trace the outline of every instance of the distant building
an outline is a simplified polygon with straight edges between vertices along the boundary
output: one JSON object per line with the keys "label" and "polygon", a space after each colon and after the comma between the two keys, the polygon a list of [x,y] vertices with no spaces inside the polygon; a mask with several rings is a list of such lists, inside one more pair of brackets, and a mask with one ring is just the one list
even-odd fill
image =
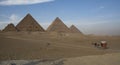
{"label": "distant building", "polygon": [[16,26],[16,27],[18,30],[19,31],[41,31],[41,32],[45,31],[37,22],[30,14],[27,14]]}
{"label": "distant building", "polygon": [[70,28],[71,33],[81,33],[82,35],[82,33],[75,25],[71,25]]}
{"label": "distant building", "polygon": [[66,33],[70,32],[69,28],[60,20],[61,19],[57,17],[47,29],[48,32],[62,32]]}
{"label": "distant building", "polygon": [[2,31],[8,32],[11,31],[17,31],[16,26],[15,28],[14,24],[11,23],[7,25]]}
{"label": "distant building", "polygon": [[[16,26],[16,28],[13,23],[12,25],[12,23],[7,25],[2,31],[17,31],[17,32],[21,31],[34,32],[34,31],[45,32],[45,31],[39,23],[29,14],[27,14]],[[59,17],[57,17],[51,24],[51,26],[50,24],[46,31],[49,32],[53,32],[57,33],[55,32],[60,33],[61,36],[66,35],[63,33],[81,33],[82,34],[81,30],[80,32],[79,29],[76,29],[78,28],[73,25],[69,28],[67,27]]]}

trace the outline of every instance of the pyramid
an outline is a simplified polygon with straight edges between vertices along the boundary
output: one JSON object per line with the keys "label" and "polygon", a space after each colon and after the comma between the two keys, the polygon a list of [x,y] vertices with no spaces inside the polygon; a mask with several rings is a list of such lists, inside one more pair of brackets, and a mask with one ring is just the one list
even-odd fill
{"label": "pyramid", "polygon": [[83,33],[81,32],[80,32],[78,28],[76,26],[72,25],[71,25],[70,29],[71,33]]}
{"label": "pyramid", "polygon": [[14,24],[11,23],[9,24],[2,30],[7,32],[10,31],[17,31],[17,30],[14,25]]}
{"label": "pyramid", "polygon": [[44,31],[44,30],[37,22],[30,14],[28,14],[19,22],[21,23],[18,23],[16,27],[18,30],[19,31]]}
{"label": "pyramid", "polygon": [[64,33],[70,32],[69,28],[61,21],[63,20],[59,20],[61,19],[57,17],[53,22],[47,29],[48,32],[66,32]]}

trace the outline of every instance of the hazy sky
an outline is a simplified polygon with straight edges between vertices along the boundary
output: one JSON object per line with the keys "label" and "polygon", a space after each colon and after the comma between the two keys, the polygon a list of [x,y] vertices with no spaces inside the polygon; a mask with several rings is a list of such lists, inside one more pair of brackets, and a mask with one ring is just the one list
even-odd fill
{"label": "hazy sky", "polygon": [[68,27],[73,24],[77,26],[80,30],[81,31],[86,34],[91,34],[108,35],[120,35],[120,0],[0,0],[0,29],[2,29],[9,23],[14,23],[15,25],[28,13],[29,13],[39,22],[41,26],[46,29],[52,22],[56,17],[60,17],[61,19]]}

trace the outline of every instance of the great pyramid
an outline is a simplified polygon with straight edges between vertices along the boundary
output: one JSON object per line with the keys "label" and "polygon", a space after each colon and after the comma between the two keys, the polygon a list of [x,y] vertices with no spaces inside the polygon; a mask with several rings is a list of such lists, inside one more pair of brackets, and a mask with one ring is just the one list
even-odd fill
{"label": "great pyramid", "polygon": [[18,30],[19,31],[42,31],[40,32],[45,31],[37,22],[30,14],[28,14],[19,22],[21,23],[18,23],[16,27]]}
{"label": "great pyramid", "polygon": [[70,32],[69,28],[60,20],[61,19],[57,17],[47,29],[48,32],[66,32],[64,33]]}
{"label": "great pyramid", "polygon": [[17,31],[16,26],[15,28],[14,24],[11,23],[7,25],[2,31],[8,32],[9,31]]}
{"label": "great pyramid", "polygon": [[74,25],[71,25],[70,28],[71,33],[83,33],[81,32],[80,32],[78,28]]}

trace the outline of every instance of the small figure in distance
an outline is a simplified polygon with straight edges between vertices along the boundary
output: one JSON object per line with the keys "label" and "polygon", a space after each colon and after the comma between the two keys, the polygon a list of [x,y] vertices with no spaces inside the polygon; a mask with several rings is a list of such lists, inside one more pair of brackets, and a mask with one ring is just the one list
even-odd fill
{"label": "small figure in distance", "polygon": [[50,45],[49,41],[46,46],[49,47],[47,46],[51,46]]}
{"label": "small figure in distance", "polygon": [[96,42],[95,42],[91,44],[95,46],[94,47],[100,48],[100,44]]}
{"label": "small figure in distance", "polygon": [[95,41],[94,43],[91,44],[94,45],[96,48],[97,44]]}

